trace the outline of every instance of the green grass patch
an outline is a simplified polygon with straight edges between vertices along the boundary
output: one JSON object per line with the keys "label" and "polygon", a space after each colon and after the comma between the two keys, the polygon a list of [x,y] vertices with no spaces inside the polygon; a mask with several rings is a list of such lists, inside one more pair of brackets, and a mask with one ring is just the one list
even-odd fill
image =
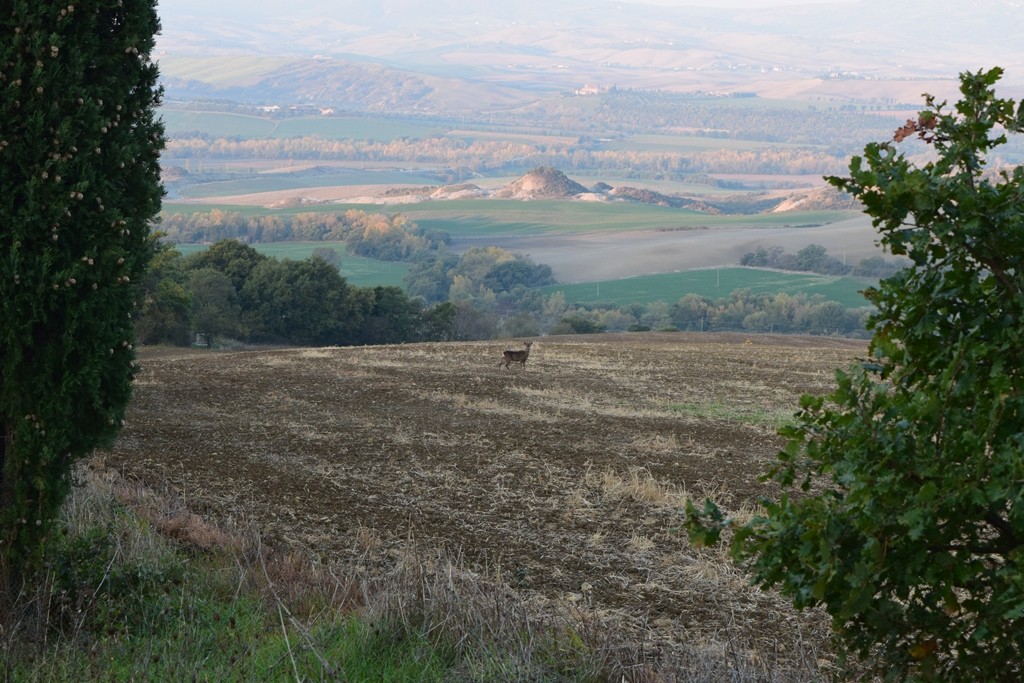
{"label": "green grass patch", "polygon": [[395,638],[396,628],[384,628],[351,618],[340,627],[326,628],[315,634],[317,640],[330,645],[323,652],[329,661],[340,662],[341,680],[360,681],[378,680],[383,681],[443,681],[456,659],[453,648],[432,643],[423,633],[413,632],[402,638]]}
{"label": "green grass patch", "polygon": [[217,137],[263,138],[271,136],[275,128],[275,122],[269,118],[235,113],[173,110],[161,109],[159,114],[165,126],[166,133],[169,138],[198,132]]}
{"label": "green grass patch", "polygon": [[406,205],[393,209],[426,228],[445,230],[454,237],[482,237],[500,235],[572,234],[661,230],[697,230],[725,227],[771,228],[776,227],[815,227],[858,215],[853,212],[822,211],[748,215],[710,215],[690,210],[635,203],[620,202],[606,203],[551,200],[522,201],[489,199],[426,202]]}
{"label": "green grass patch", "polygon": [[403,205],[399,211],[424,227],[444,230],[454,237],[476,237],[498,235],[566,234],[611,231],[673,228],[696,224],[705,216],[691,211],[639,204],[574,202],[561,200],[542,200],[528,201],[489,199],[473,199],[427,202]]}
{"label": "green grass patch", "polygon": [[316,137],[333,140],[366,140],[389,141],[401,138],[421,138],[443,133],[445,126],[384,118],[319,116],[302,116],[278,118],[253,114],[160,108],[159,114],[164,123],[168,138],[199,132],[217,138],[241,138],[246,139],[269,138]]}
{"label": "green grass patch", "polygon": [[[169,213],[185,213],[208,212],[215,209],[247,215],[292,215],[298,213],[341,213],[351,208],[369,212],[404,215],[425,228],[444,230],[454,237],[480,237],[500,235],[565,234],[628,230],[689,229],[703,229],[713,224],[726,225],[742,224],[753,225],[789,225],[815,222],[819,225],[826,212],[809,217],[791,213],[788,220],[771,217],[752,216],[727,218],[702,214],[687,210],[632,203],[595,203],[554,200],[521,201],[494,199],[472,199],[439,201],[394,205],[337,203],[279,209],[227,204],[194,204],[165,202],[162,209]],[[416,183],[416,179],[404,174],[403,183]],[[831,219],[836,220],[837,212],[831,212]],[[224,194],[219,191],[210,195]]]}
{"label": "green grass patch", "polygon": [[[402,287],[402,281],[410,267],[408,263],[384,261],[348,254],[346,242],[323,241],[321,242],[281,242],[257,243],[250,245],[258,252],[272,258],[299,260],[309,258],[317,248],[329,248],[334,250],[340,258],[340,273],[350,284],[361,287],[390,286]],[[208,248],[208,244],[187,243],[174,245],[177,250],[186,256]]]}
{"label": "green grass patch", "polygon": [[[436,178],[429,175],[398,171],[365,171],[353,172],[340,169],[336,172],[317,174],[293,173],[286,172],[268,173],[255,176],[247,174],[240,178],[206,182],[182,186],[179,191],[181,198],[190,199],[202,199],[288,190],[295,190],[297,194],[301,194],[301,190],[328,187],[376,184],[400,184],[431,185],[436,184]],[[215,171],[216,164],[208,166]],[[331,207],[336,209],[337,205],[321,205]]]}
{"label": "green grass patch", "polygon": [[851,309],[869,305],[859,292],[871,284],[867,279],[783,272],[751,268],[732,267],[684,271],[597,282],[548,286],[543,289],[547,295],[561,291],[569,304],[608,304],[620,306],[636,303],[646,304],[657,301],[674,303],[689,293],[712,299],[722,298],[739,289],[748,289],[753,294],[772,294],[776,293],[820,295],[829,300],[836,301]]}

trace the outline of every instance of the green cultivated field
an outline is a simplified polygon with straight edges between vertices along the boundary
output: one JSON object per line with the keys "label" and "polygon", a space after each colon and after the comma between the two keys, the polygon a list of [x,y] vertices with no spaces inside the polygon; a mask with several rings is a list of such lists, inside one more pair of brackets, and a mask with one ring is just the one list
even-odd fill
{"label": "green cultivated field", "polygon": [[[476,238],[482,247],[509,236],[580,234],[584,233],[674,230],[710,230],[728,227],[764,228],[766,240],[770,240],[771,228],[822,226],[854,216],[854,212],[825,211],[734,216],[713,216],[686,210],[632,203],[596,203],[550,200],[524,201],[488,199],[471,199],[392,205],[335,204],[279,209],[234,205],[164,204],[167,213],[189,213],[217,209],[249,215],[290,215],[314,212],[340,213],[351,208],[373,213],[402,214],[424,228],[445,231],[456,239]],[[860,292],[869,281],[808,274],[796,274],[746,268],[723,268],[651,275],[593,283],[552,286],[546,292],[563,291],[569,303],[625,305],[658,301],[673,303],[689,292],[714,299],[727,296],[736,289],[748,289],[755,294],[779,292],[817,294],[851,308],[867,305]],[[344,243],[283,242],[252,245],[262,253],[283,258],[307,258],[316,247],[331,246],[341,254],[341,273],[355,286],[400,285],[409,265],[348,256]],[[178,245],[184,254],[199,249],[204,245]]]}
{"label": "green cultivated field", "polygon": [[163,109],[159,113],[164,122],[167,135],[171,138],[188,133],[200,132],[216,137],[234,137],[251,138],[270,137],[276,123],[268,118],[256,116],[230,113],[169,110]]}
{"label": "green cultivated field", "polygon": [[[273,243],[259,243],[250,245],[260,253],[273,258],[300,260],[310,257],[316,248],[332,248],[338,253],[341,261],[340,273],[351,284],[362,287],[385,286],[401,286],[403,279],[409,268],[409,264],[398,262],[387,262],[348,254],[345,242],[275,242]],[[185,256],[202,250],[210,246],[205,244],[178,244],[174,246]]]}
{"label": "green cultivated field", "polygon": [[[660,230],[699,230],[718,227],[743,227],[760,228],[820,226],[856,216],[857,212],[825,211],[795,212],[749,215],[708,215],[693,211],[636,203],[617,202],[613,203],[571,202],[560,200],[525,201],[494,199],[468,199],[393,205],[341,203],[280,209],[223,204],[196,205],[166,202],[163,209],[169,213],[191,213],[216,209],[248,215],[289,215],[320,212],[341,213],[349,209],[363,210],[370,213],[402,214],[426,229],[442,230],[455,237],[473,237],[571,234]],[[405,182],[416,182],[408,174],[404,174]]]}
{"label": "green cultivated field", "polygon": [[[392,208],[376,206],[373,210],[389,213],[401,213],[425,228],[443,230],[455,237],[474,237],[553,234],[571,234],[660,230],[697,230],[718,227],[754,227],[758,228],[819,226],[854,216],[855,212],[820,211],[749,215],[715,216],[689,210],[634,203],[599,203],[546,200],[531,201],[474,199],[400,205]],[[333,207],[359,208],[366,209],[365,205],[338,205]]]}
{"label": "green cultivated field", "polygon": [[266,138],[283,138],[312,136],[335,140],[351,139],[388,141],[403,137],[422,138],[443,132],[444,128],[439,126],[396,120],[358,117],[302,116],[279,118],[227,112],[189,111],[163,108],[159,113],[165,124],[168,138],[196,132],[204,133],[213,137]]}
{"label": "green cultivated field", "polygon": [[749,289],[752,294],[777,293],[819,295],[852,308],[867,306],[867,302],[859,292],[871,284],[870,280],[811,274],[784,273],[760,269],[735,267],[729,268],[695,270],[646,276],[593,283],[548,286],[543,290],[549,294],[559,291],[564,292],[567,303],[594,304],[606,303],[618,306],[659,301],[674,303],[687,294],[693,294],[713,299],[726,297],[734,290]]}
{"label": "green cultivated field", "polygon": [[272,135],[279,138],[312,136],[330,139],[357,139],[383,141],[389,141],[399,138],[424,138],[444,132],[444,127],[395,120],[379,119],[370,119],[359,117],[298,117],[281,120]]}
{"label": "green cultivated field", "polygon": [[[160,113],[169,137],[199,132],[213,137],[242,138],[283,138],[312,136],[333,140],[365,140],[388,141],[400,138],[422,139],[436,135],[447,135],[468,140],[484,139],[534,143],[563,144],[572,140],[571,136],[525,129],[490,130],[454,129],[442,122],[427,123],[397,119],[353,116],[280,116],[161,108]],[[639,134],[605,143],[604,149],[618,151],[701,152],[709,150],[750,150],[796,148],[824,148],[828,145],[798,144],[689,135]]]}
{"label": "green cultivated field", "polygon": [[[254,177],[250,176],[237,179],[203,183],[182,188],[180,194],[182,198],[197,199],[287,190],[299,191],[303,189],[312,188],[375,184],[436,184],[436,178],[411,172],[392,170],[370,171],[353,171],[339,168],[336,172],[327,172],[315,175],[280,173],[267,174]],[[216,169],[216,164],[206,164],[211,169]]]}

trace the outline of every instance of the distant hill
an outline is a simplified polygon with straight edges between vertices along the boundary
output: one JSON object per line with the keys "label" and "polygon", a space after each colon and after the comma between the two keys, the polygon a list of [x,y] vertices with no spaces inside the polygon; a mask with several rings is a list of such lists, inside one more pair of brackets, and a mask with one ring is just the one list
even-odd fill
{"label": "distant hill", "polygon": [[830,187],[821,187],[806,193],[792,195],[772,209],[773,212],[800,211],[845,210],[862,210],[863,206],[854,198],[850,195]]}
{"label": "distant hill", "polygon": [[607,194],[616,198],[650,204],[675,208],[686,208],[712,214],[723,213],[720,209],[704,201],[677,196],[665,194],[644,188],[623,186],[612,188]]}
{"label": "distant hill", "polygon": [[520,178],[495,192],[494,196],[501,198],[528,199],[534,198],[541,199],[550,199],[571,197],[590,192],[587,188],[567,177],[563,172],[551,167],[541,167],[527,173]]}
{"label": "distant hill", "polygon": [[251,104],[328,106],[354,111],[410,113],[442,113],[484,101],[496,106],[519,105],[536,98],[499,85],[482,85],[370,63],[295,57],[284,60],[267,60],[253,73],[252,66],[228,57],[210,57],[175,60],[172,56],[161,59],[162,82],[170,99],[231,101]]}
{"label": "distant hill", "polygon": [[922,91],[947,98],[956,96],[958,72],[1000,65],[1007,68],[1004,87],[1024,93],[1024,15],[1017,0],[980,0],[967,4],[945,0],[907,0],[896,7],[886,0],[812,2],[767,8],[672,7],[607,0],[567,0],[563,2],[477,0],[473,2],[394,0],[381,4],[320,0],[300,3],[178,0],[160,7],[163,26],[158,56],[169,98],[226,98],[246,102],[309,103],[369,111],[458,113],[523,106],[542,97],[612,87],[678,92],[747,93],[770,98],[846,103],[919,103]]}

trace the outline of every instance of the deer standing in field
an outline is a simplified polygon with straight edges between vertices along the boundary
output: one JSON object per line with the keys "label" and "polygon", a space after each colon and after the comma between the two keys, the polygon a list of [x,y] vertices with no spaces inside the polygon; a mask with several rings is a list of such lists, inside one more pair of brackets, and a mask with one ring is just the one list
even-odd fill
{"label": "deer standing in field", "polygon": [[503,359],[499,364],[499,368],[503,363],[508,370],[511,363],[518,362],[525,368],[525,364],[530,352],[532,342],[525,342],[525,348],[521,350],[505,350],[503,353]]}

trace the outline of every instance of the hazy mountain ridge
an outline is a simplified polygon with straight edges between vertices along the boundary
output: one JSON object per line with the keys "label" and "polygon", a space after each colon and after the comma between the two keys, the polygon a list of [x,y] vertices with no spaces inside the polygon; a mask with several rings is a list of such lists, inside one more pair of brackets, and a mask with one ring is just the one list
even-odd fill
{"label": "hazy mountain ridge", "polygon": [[[163,8],[164,32],[159,45],[171,95],[190,90],[181,84],[200,81],[175,58],[196,54],[217,55],[239,54],[284,55],[305,63],[293,90],[296,99],[324,97],[335,85],[320,93],[307,92],[306,77],[329,81],[352,76],[337,63],[369,62],[426,79],[432,76],[464,80],[479,99],[493,86],[517,89],[523,93],[554,92],[590,84],[686,91],[717,88],[770,94],[777,91],[808,95],[824,78],[943,79],[953,84],[959,71],[1001,65],[1008,67],[1007,83],[1024,83],[1024,47],[1017,38],[1024,33],[1024,9],[1020,0],[980,0],[967,6],[912,0],[896,7],[882,0],[789,6],[758,10],[719,8],[673,8],[610,2],[556,4],[533,1],[511,4],[488,0],[467,5],[449,0],[427,4],[400,0],[372,6],[353,2],[330,3],[319,0],[279,9],[251,7],[234,0],[211,4],[179,0]],[[407,86],[411,78],[405,75],[390,80]],[[921,87],[909,86],[906,91],[916,98]],[[396,103],[410,98],[393,95]]]}

